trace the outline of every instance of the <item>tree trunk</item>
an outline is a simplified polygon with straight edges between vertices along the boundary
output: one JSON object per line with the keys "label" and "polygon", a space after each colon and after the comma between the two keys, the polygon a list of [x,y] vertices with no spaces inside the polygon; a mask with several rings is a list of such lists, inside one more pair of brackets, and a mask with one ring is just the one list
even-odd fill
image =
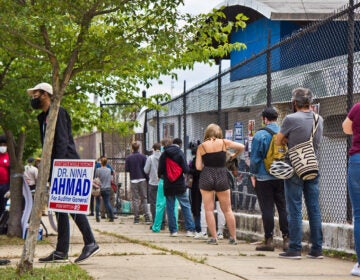
{"label": "tree trunk", "polygon": [[24,169],[22,161],[24,147],[25,137],[24,133],[19,133],[17,144],[15,144],[15,140],[11,131],[6,131],[9,152],[10,162],[10,186],[11,200],[9,216],[7,236],[12,237],[22,237],[22,228],[21,221],[23,210],[23,197],[22,193],[23,177],[23,173]]}
{"label": "tree trunk", "polygon": [[33,262],[36,244],[41,217],[42,215],[43,203],[48,195],[47,184],[50,172],[51,156],[54,138],[56,124],[60,103],[60,99],[54,98],[50,108],[50,109],[42,153],[42,160],[40,166],[34,199],[34,203],[31,214],[29,226],[25,242],[21,259],[18,268],[20,275],[30,271],[33,269]]}

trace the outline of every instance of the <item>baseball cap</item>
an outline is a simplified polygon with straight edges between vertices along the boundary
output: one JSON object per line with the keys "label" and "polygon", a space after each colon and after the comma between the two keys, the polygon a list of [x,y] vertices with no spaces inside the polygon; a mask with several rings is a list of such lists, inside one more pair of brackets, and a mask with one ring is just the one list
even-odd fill
{"label": "baseball cap", "polygon": [[27,88],[27,93],[30,95],[32,95],[34,91],[41,90],[42,90],[50,94],[51,95],[53,94],[53,90],[51,85],[47,83],[43,83],[45,82],[37,84],[35,87],[28,89]]}

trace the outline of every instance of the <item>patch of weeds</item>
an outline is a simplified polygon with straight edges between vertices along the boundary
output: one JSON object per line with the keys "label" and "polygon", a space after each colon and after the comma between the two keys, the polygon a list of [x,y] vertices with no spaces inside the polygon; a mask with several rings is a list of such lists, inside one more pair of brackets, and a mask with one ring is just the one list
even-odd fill
{"label": "patch of weeds", "polygon": [[35,268],[31,271],[23,274],[20,276],[18,273],[16,268],[12,267],[1,268],[1,280],[33,280],[44,279],[48,280],[69,279],[94,280],[94,278],[90,276],[87,272],[81,269],[81,267],[75,264],[66,264],[68,265],[46,267],[40,268]]}
{"label": "patch of weeds", "polygon": [[260,253],[256,253],[258,254],[254,254],[254,256],[261,256],[262,257],[267,255]]}
{"label": "patch of weeds", "polygon": [[340,259],[345,260],[356,262],[357,260],[356,254],[349,253],[341,251],[325,249],[324,248],[323,253],[326,256]]}
{"label": "patch of weeds", "polygon": [[[25,240],[21,238],[17,237],[9,237],[6,235],[0,235],[0,246],[7,245],[24,245]],[[41,240],[40,242],[42,242]]]}
{"label": "patch of weeds", "polygon": [[131,243],[136,244],[137,244],[161,251],[165,253],[169,253],[173,255],[177,255],[193,262],[200,263],[204,263],[204,258],[199,259],[191,256],[184,252],[183,252],[176,250],[171,250],[167,248],[159,246],[155,244],[151,244],[151,242],[130,238],[129,237],[110,232],[108,232],[97,230],[99,232],[107,235],[112,236],[126,240]]}

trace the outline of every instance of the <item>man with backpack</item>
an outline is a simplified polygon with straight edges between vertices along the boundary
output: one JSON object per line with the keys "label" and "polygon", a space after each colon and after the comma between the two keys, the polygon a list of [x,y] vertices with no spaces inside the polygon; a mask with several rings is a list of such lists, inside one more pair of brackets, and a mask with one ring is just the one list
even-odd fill
{"label": "man with backpack", "polygon": [[279,224],[283,239],[283,249],[285,252],[288,248],[288,236],[289,236],[285,197],[284,192],[284,181],[269,174],[269,166],[272,161],[281,159],[276,157],[281,157],[281,148],[274,147],[273,135],[279,132],[280,128],[277,123],[278,113],[274,108],[268,107],[262,111],[262,121],[265,127],[257,131],[253,138],[250,156],[250,171],[253,175],[251,179],[257,195],[262,216],[265,238],[264,244],[256,247],[256,251],[274,251],[273,235],[274,233],[274,205],[275,203],[279,216]]}
{"label": "man with backpack", "polygon": [[[322,259],[323,236],[320,206],[319,201],[319,187],[320,175],[318,174],[313,178],[301,178],[297,173],[291,177],[284,180],[284,184],[288,214],[290,238],[288,251],[278,255],[282,258],[297,259],[301,259],[303,229],[302,231],[302,208],[304,201],[306,206],[306,211],[309,221],[311,248],[306,258],[318,259]],[[291,105],[294,113],[288,114],[284,119],[277,137],[277,143],[286,143],[290,151],[297,146],[309,141],[312,138],[313,151],[315,155],[319,153],[319,148],[323,133],[324,121],[322,117],[312,111],[311,105],[313,104],[313,94],[310,89],[299,87],[292,91]],[[300,154],[303,159],[305,153],[311,149],[303,149]],[[305,165],[312,165],[313,162],[308,162],[305,160]],[[295,163],[291,162],[292,167],[295,169]]]}
{"label": "man with backpack", "polygon": [[175,202],[176,198],[179,201],[184,218],[187,237],[194,237],[195,227],[192,215],[189,197],[185,183],[185,179],[183,174],[187,174],[190,170],[185,158],[184,152],[180,148],[182,144],[182,140],[178,138],[175,138],[172,145],[164,147],[164,152],[160,155],[158,170],[158,177],[164,179],[164,194],[166,198],[166,206],[168,218],[168,224],[171,237],[177,237],[177,230],[176,220],[174,212]]}

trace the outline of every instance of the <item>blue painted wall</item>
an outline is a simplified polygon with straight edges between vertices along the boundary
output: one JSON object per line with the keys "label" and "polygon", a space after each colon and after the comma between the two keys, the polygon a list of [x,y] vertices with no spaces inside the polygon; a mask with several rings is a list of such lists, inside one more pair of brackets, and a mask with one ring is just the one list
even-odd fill
{"label": "blue painted wall", "polygon": [[[291,22],[277,21],[271,21],[265,17],[250,24],[243,30],[239,30],[231,35],[231,42],[242,42],[246,44],[247,48],[241,51],[235,51],[230,54],[231,66],[232,67],[248,59],[264,50],[268,47],[268,38],[269,30],[271,30],[271,45],[278,43],[280,39],[292,33],[293,31],[298,29],[297,25]],[[259,75],[266,73],[266,56],[265,54],[245,66],[244,66],[232,72],[230,79],[233,81],[241,79]],[[272,51],[272,70],[276,71],[281,69],[280,64],[281,62],[279,58],[280,49]]]}
{"label": "blue painted wall", "polygon": [[[347,21],[333,21],[320,26],[315,30],[297,38],[291,42],[283,45],[271,52],[271,67],[272,71],[282,70],[343,55],[347,53]],[[248,49],[240,51],[235,51],[230,54],[231,63],[231,67],[236,65],[267,49],[268,45],[268,33],[271,29],[271,44],[272,46],[299,29],[299,26],[294,23],[285,21],[271,21],[265,18],[263,18],[248,25],[245,30],[240,30],[232,34],[231,38],[231,42],[244,42]],[[266,73],[266,53],[256,59],[232,72],[230,77],[231,81],[242,79],[264,74]],[[355,51],[360,51],[360,36],[355,36]],[[359,28],[360,23],[356,22],[356,28]]]}

